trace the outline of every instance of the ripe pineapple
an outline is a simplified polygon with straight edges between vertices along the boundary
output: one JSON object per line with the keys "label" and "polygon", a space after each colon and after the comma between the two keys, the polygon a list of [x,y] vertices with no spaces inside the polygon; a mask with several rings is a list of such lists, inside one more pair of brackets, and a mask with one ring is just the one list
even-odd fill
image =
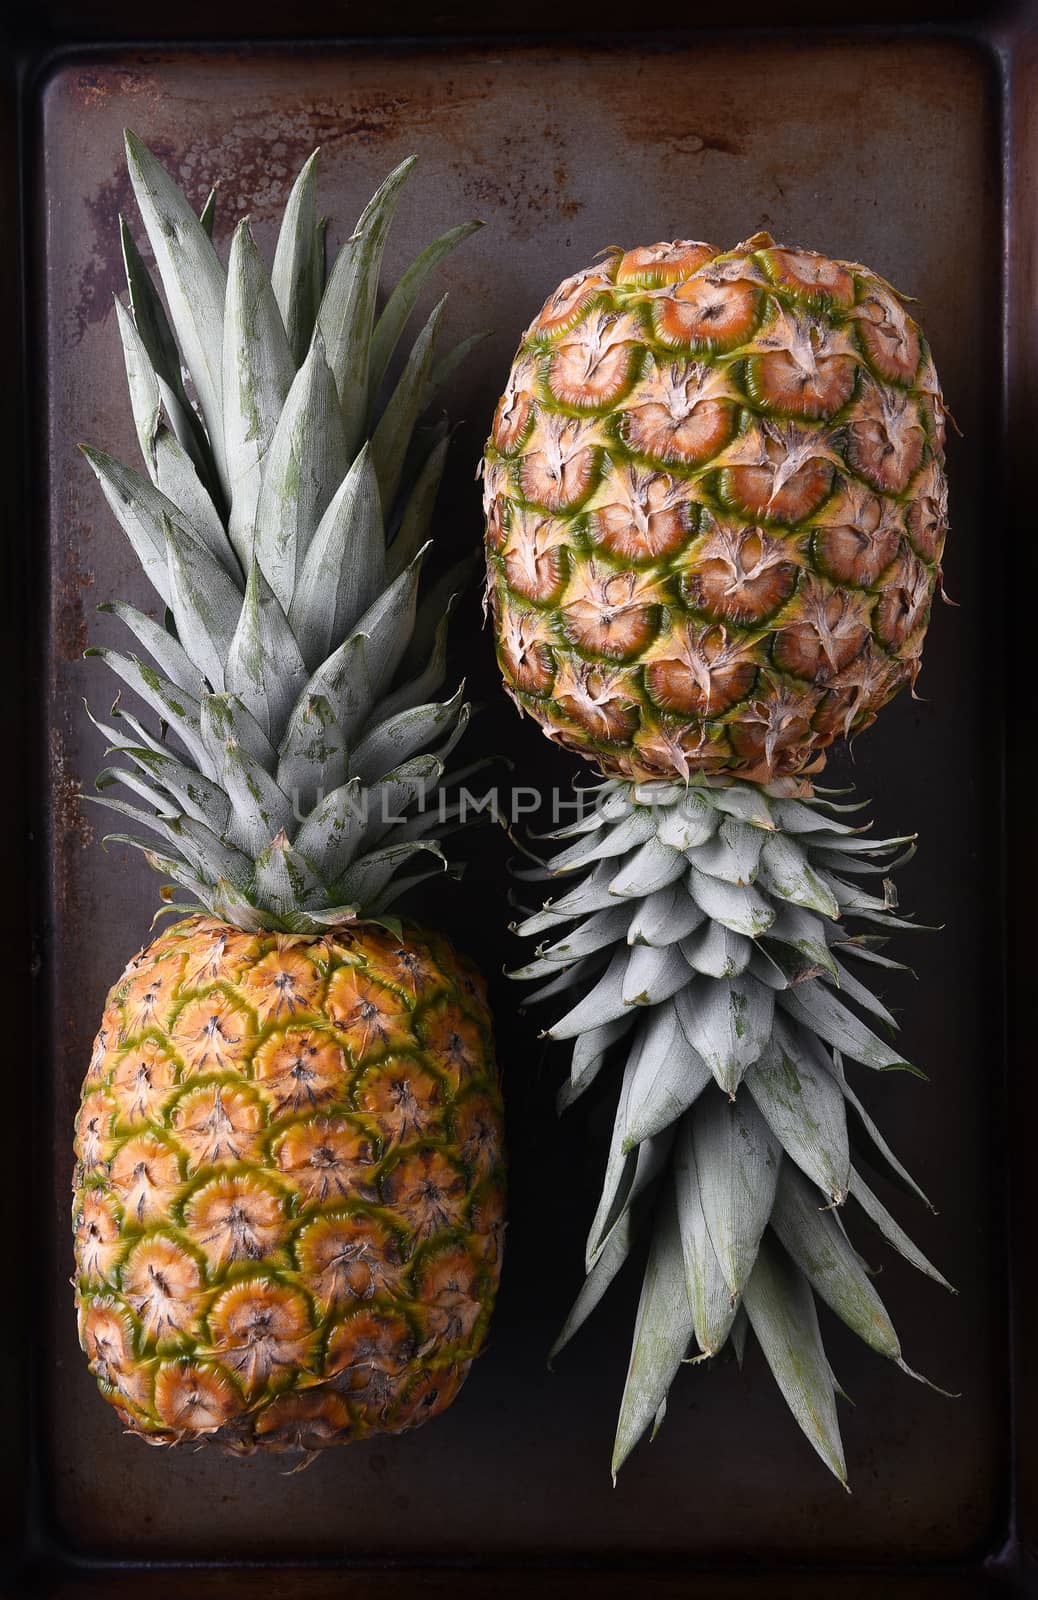
{"label": "ripe pineapple", "polygon": [[546,980],[533,999],[563,997],[568,1009],[548,1033],[575,1042],[564,1107],[612,1064],[625,1060],[602,1197],[587,1243],[586,1280],[556,1348],[566,1343],[600,1299],[643,1232],[651,1239],[613,1459],[614,1473],[644,1431],[661,1421],[670,1384],[690,1351],[705,1359],[753,1331],[800,1426],[841,1482],[846,1476],[830,1369],[820,1340],[814,1299],[820,1296],[873,1347],[905,1366],[897,1336],[834,1207],[854,1199],[894,1247],[943,1284],[865,1181],[864,1160],[920,1193],[866,1112],[845,1072],[844,1058],[879,1070],[908,1066],[852,1006],[894,1028],[894,1019],[844,962],[896,965],[878,951],[887,929],[904,927],[889,879],[878,896],[857,887],[858,874],[884,874],[906,838],[871,841],[811,779],[834,737],[856,735],[917,671],[946,532],[943,401],[927,344],[896,291],[867,268],[783,247],[761,233],[728,253],[690,240],[616,251],[562,283],[525,333],[494,419],[483,465],[489,595],[505,688],[553,740],[594,760],[605,777],[587,814],[550,837],[573,841],[530,880],[577,875],[577,885],[522,922],[519,933],[552,936],[516,977]]}
{"label": "ripe pineapple", "polygon": [[[99,790],[120,782],[140,803],[98,796],[158,843],[119,834],[188,897],[178,921],[135,957],[109,994],[76,1122],[75,1287],[82,1343],[103,1393],[129,1428],[152,1443],[215,1442],[234,1450],[304,1450],[418,1425],[451,1402],[486,1334],[501,1263],[503,1180],[500,1097],[482,981],[442,937],[396,918],[397,899],[446,864],[435,835],[456,809],[445,803],[446,763],[468,717],[460,695],[434,700],[445,674],[445,591],[419,596],[419,576],[446,448],[446,428],[415,429],[432,395],[465,346],[433,364],[442,303],[434,310],[381,409],[386,366],[429,272],[472,229],[454,228],[426,248],[375,316],[380,257],[409,161],[383,183],[324,281],[323,228],[316,222],[314,157],[291,190],[270,275],[244,221],[236,228],[226,272],[210,242],[211,206],[200,220],[143,144],[127,135],[129,172],[166,293],[169,320],[128,232],[123,233],[132,315],[116,305],[145,477],[93,450],[86,455],[167,612],[162,623],[121,602],[110,606],[152,658],[96,651],[161,721],[156,732],[118,703],[100,729],[120,763],[100,774]],[[187,400],[180,359],[190,371],[199,409]]]}

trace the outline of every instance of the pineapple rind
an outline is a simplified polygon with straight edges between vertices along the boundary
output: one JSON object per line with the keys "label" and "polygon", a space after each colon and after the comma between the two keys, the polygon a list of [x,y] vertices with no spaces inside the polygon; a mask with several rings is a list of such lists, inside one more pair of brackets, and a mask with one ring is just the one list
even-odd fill
{"label": "pineapple rind", "polygon": [[608,253],[561,284],[525,331],[495,416],[483,463],[488,595],[501,671],[509,694],[551,740],[595,760],[605,774],[637,780],[722,772],[759,782],[820,767],[834,737],[858,735],[902,686],[914,684],[947,529],[943,401],[927,343],[898,293],[865,266],[781,247],[760,234],[729,252],[688,240]]}
{"label": "pineapple rind", "polygon": [[[439,1412],[452,1400],[485,1336],[500,1269],[503,1185],[501,1106],[482,981],[442,938],[407,924],[404,942],[368,927],[313,936],[242,932],[200,916],[166,930],[133,960],[109,994],[77,1117],[75,1201],[76,1299],[82,1338],[103,1393],[133,1430],[155,1444],[191,1439],[245,1452],[255,1449],[313,1450],[380,1431],[399,1432]],[[374,1318],[361,1346],[346,1348],[356,1317]],[[237,1323],[222,1318],[231,1294],[239,1296]]]}
{"label": "pineapple rind", "polygon": [[[519,934],[542,937],[535,959],[512,976],[548,979],[531,999],[555,999],[568,1009],[546,1030],[550,1038],[575,1040],[570,1079],[559,1097],[561,1111],[602,1074],[624,1063],[601,1200],[587,1240],[586,1280],[552,1353],[557,1354],[589,1316],[641,1238],[652,1239],[614,1448],[613,1473],[658,1416],[683,1361],[715,1356],[749,1324],[791,1409],[814,1448],[842,1482],[847,1478],[830,1376],[813,1301],[820,1297],[870,1346],[907,1369],[893,1325],[842,1226],[842,1207],[855,1199],[890,1245],[937,1282],[950,1287],[886,1210],[859,1173],[862,1159],[923,1195],[873,1123],[846,1078],[845,1059],[874,1070],[915,1069],[858,1014],[864,1010],[893,1030],[895,1019],[844,964],[850,958],[896,967],[877,951],[889,930],[908,929],[887,872],[913,848],[910,836],[880,840],[840,819],[841,807],[787,778],[766,788],[736,780],[697,779],[689,787],[609,780],[591,792],[585,815],[550,837],[571,841],[542,867],[518,874],[534,882],[561,880],[567,891],[518,924]],[[881,893],[868,893],[857,885],[866,874],[880,874]]]}

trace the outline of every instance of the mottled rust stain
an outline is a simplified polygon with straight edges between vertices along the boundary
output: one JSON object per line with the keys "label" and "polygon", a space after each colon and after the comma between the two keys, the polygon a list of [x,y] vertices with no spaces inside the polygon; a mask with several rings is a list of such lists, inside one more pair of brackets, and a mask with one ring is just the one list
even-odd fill
{"label": "mottled rust stain", "polygon": [[55,636],[61,660],[72,661],[80,659],[89,644],[88,620],[86,613],[86,593],[94,586],[95,579],[92,571],[82,566],[80,559],[79,536],[70,541],[67,564],[56,577],[54,613]]}

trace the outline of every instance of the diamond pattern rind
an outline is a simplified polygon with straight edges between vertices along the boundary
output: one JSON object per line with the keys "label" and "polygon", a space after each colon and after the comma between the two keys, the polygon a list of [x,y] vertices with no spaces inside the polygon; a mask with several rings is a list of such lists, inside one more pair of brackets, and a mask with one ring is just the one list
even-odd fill
{"label": "diamond pattern rind", "polygon": [[100,1388],[129,1428],[153,1442],[212,1441],[238,1452],[315,1448],[417,1425],[448,1406],[483,1341],[500,1273],[504,1188],[500,1097],[482,981],[442,938],[407,925],[403,942],[371,924],[315,936],[249,935],[197,916],[170,928],[135,958],[109,996],[77,1115],[75,1201],[76,1298],[81,1338]]}
{"label": "diamond pattern rind", "polygon": [[760,234],[728,253],[688,240],[616,252],[562,284],[525,333],[495,417],[484,461],[488,583],[498,658],[508,692],[558,743],[593,758],[607,775],[644,780],[699,771],[764,781],[816,768],[832,739],[862,732],[891,697],[916,677],[947,528],[943,401],[925,340],[894,289],[865,267],[779,246]]}

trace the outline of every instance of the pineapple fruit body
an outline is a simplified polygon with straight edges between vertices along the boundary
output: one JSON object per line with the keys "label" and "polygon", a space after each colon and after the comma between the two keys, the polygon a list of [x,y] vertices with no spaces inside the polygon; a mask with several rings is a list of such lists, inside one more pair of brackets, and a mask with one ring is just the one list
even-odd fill
{"label": "pineapple fruit body", "polygon": [[762,781],[807,769],[836,736],[857,734],[917,671],[945,536],[944,405],[926,341],[895,292],[867,268],[777,246],[765,234],[727,252],[687,240],[615,252],[561,284],[524,335],[490,433],[484,468],[489,587],[499,661],[508,691],[554,741],[592,757],[606,774],[642,780],[714,771]]}
{"label": "pineapple fruit body", "polygon": [[500,1271],[502,1222],[501,1117],[489,1016],[480,979],[443,939],[408,925],[402,940],[375,925],[338,930],[321,936],[254,933],[197,916],[167,930],[134,959],[108,998],[76,1120],[76,1309],[92,1372],[125,1424],[150,1442],[211,1441],[238,1451],[318,1448],[380,1431],[398,1432],[434,1416],[452,1401],[483,1339]]}

